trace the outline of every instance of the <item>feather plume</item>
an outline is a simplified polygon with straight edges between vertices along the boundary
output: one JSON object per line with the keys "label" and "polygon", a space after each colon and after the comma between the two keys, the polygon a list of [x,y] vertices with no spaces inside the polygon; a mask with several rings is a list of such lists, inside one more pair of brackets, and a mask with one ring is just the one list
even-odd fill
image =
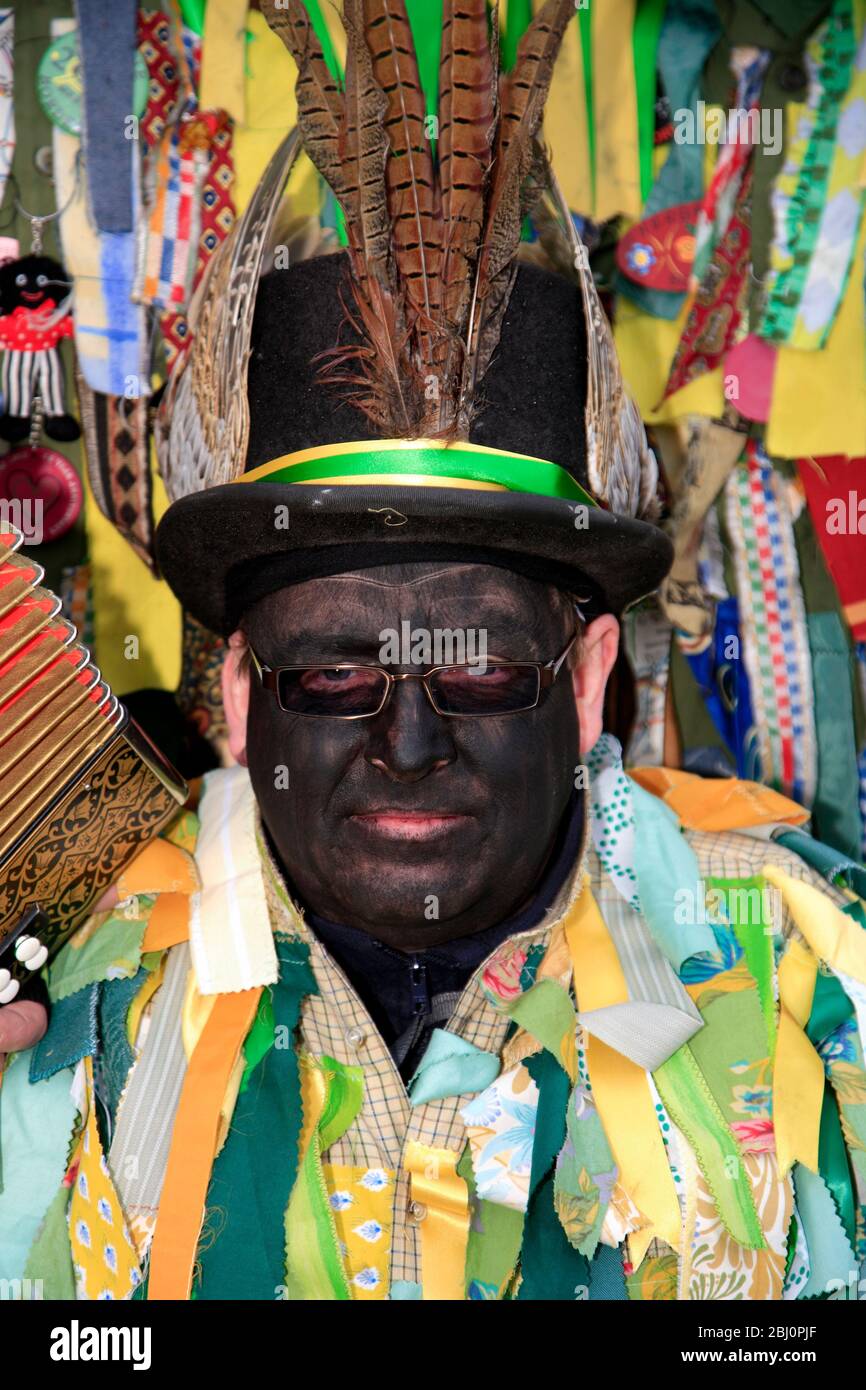
{"label": "feather plume", "polygon": [[554,64],[567,25],[574,15],[573,0],[548,0],[521,38],[514,69],[500,80],[500,107],[493,156],[493,172],[487,204],[482,250],[477,263],[458,411],[458,428],[465,434],[471,423],[475,386],[482,378],[496,348],[514,280],[523,211],[520,191],[531,172],[536,149],[535,137],[540,124],[553,73]]}
{"label": "feather plume", "polygon": [[344,213],[353,274],[352,281],[355,311],[347,310],[347,316],[360,345],[336,348],[325,356],[324,380],[351,387],[350,398],[384,434],[405,435],[419,431],[422,409],[418,373],[412,356],[406,318],[406,292],[397,275],[391,243],[391,228],[386,185],[386,167],[389,145],[386,123],[389,102],[374,77],[372,57],[365,40],[362,0],[345,0],[343,20],[347,35],[345,101],[339,136],[342,182],[341,203]]}
{"label": "feather plume", "polygon": [[288,6],[275,0],[261,0],[261,9],[270,27],[279,36],[294,58],[298,71],[296,90],[299,129],[309,157],[337,196],[341,196],[344,174],[340,156],[339,135],[344,112],[343,96],[339,84],[328,69],[320,43],[301,0],[288,0]]}
{"label": "feather plume", "polygon": [[266,18],[294,54],[299,70],[297,93],[300,126],[311,157],[336,194],[344,213],[353,279],[345,310],[356,341],[327,353],[326,379],[347,387],[350,398],[383,433],[467,438],[472,423],[474,391],[495,351],[515,274],[526,179],[532,173],[535,143],[559,45],[573,10],[573,0],[547,0],[521,40],[513,73],[499,79],[496,10],[489,19],[487,0],[444,0],[439,92],[438,163],[435,167],[427,131],[427,110],[404,0],[344,0],[343,17],[347,38],[345,91],[332,80],[301,0],[289,0],[288,11],[275,0],[264,0]]}
{"label": "feather plume", "polygon": [[431,150],[426,131],[426,107],[404,0],[363,0],[366,39],[369,47],[375,79],[386,97],[385,128],[390,144],[386,181],[396,261],[409,304],[422,319],[422,330],[432,330],[439,321],[441,301],[440,267],[442,255],[441,218]]}
{"label": "feather plume", "polygon": [[546,230],[556,227],[569,249],[575,278],[581,289],[586,323],[588,363],[586,412],[587,474],[592,493],[615,512],[649,521],[657,521],[660,509],[657,495],[658,469],[654,453],[648,444],[641,416],[624,383],[611,328],[597,292],[586,248],[579,236],[566,201],[549,161],[545,159],[547,186],[552,207]]}
{"label": "feather plume", "polygon": [[439,95],[438,155],[444,242],[442,274],[445,320],[455,327],[462,322],[471,294],[472,273],[484,224],[484,198],[491,164],[497,111],[496,72],[488,32],[486,0],[444,0]]}

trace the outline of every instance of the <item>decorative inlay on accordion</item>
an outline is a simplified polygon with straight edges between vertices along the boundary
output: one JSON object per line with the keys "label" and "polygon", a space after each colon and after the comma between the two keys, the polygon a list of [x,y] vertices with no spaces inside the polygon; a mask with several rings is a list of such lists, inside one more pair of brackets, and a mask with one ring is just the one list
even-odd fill
{"label": "decorative inlay on accordion", "polygon": [[0,529],[0,967],[23,981],[30,971],[16,956],[15,943],[24,935],[38,938],[51,957],[85,919],[106,888],[116,881],[126,864],[174,816],[187,797],[187,787],[115,697],[77,639],[76,628],[60,616],[60,599],[41,584],[44,571],[18,551],[22,538],[16,530]]}

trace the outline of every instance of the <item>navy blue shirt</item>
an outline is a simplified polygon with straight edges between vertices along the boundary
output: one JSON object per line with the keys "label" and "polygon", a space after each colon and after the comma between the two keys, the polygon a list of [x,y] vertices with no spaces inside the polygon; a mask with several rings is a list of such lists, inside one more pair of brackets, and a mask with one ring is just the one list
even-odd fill
{"label": "navy blue shirt", "polygon": [[308,924],[350,981],[392,1054],[404,1080],[409,1081],[423,1055],[435,1027],[445,1027],[462,991],[477,968],[503,941],[536,925],[553,902],[580,853],[584,819],[581,794],[575,796],[560,828],[543,877],[530,901],[509,919],[477,933],[420,951],[404,952],[378,941],[362,930],[326,920],[309,911],[305,915]]}

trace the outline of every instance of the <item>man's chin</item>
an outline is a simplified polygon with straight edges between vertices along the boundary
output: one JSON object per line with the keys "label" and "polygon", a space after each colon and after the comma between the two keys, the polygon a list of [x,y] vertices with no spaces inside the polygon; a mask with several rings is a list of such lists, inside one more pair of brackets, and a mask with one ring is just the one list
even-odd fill
{"label": "man's chin", "polygon": [[351,863],[351,881],[338,883],[332,878],[330,885],[331,895],[336,891],[344,902],[343,920],[363,919],[369,929],[381,926],[391,932],[405,930],[413,935],[421,930],[437,936],[448,919],[463,921],[484,894],[474,874],[470,881],[464,869],[452,862],[448,866],[428,862],[396,863],[371,860],[361,863],[356,859]]}

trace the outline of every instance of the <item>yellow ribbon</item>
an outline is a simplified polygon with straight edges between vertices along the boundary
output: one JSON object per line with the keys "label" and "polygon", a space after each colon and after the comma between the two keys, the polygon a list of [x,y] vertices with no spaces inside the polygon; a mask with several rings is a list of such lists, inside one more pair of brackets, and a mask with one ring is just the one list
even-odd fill
{"label": "yellow ribbon", "polygon": [[778,1166],[783,1177],[794,1161],[799,1161],[816,1173],[818,1169],[818,1146],[824,1082],[823,1064],[804,1032],[812,1005],[819,961],[866,985],[866,936],[857,922],[840,910],[821,890],[804,881],[796,879],[774,865],[765,865],[762,872],[767,882],[779,891],[807,945],[792,939],[779,968],[780,1021],[774,1068],[773,1108]]}
{"label": "yellow ribbon", "polygon": [[[651,1240],[657,1236],[677,1250],[681,1231],[681,1216],[673,1177],[668,1163],[647,1075],[641,1067],[590,1034],[586,1052],[593,1097],[618,1168],[620,1183],[649,1224],[629,1235],[629,1253],[635,1268],[641,1263]],[[616,949],[587,881],[565,927],[574,969],[575,988],[581,1013],[627,1002],[629,994]]]}
{"label": "yellow ribbon", "polygon": [[199,106],[202,111],[225,110],[239,125],[245,122],[245,63],[246,47],[245,34],[248,0],[208,0],[205,12],[199,97]]}
{"label": "yellow ribbon", "polygon": [[862,984],[866,984],[866,934],[856,921],[840,910],[828,896],[807,882],[794,878],[775,865],[767,865],[761,870],[765,879],[779,890],[797,926],[815,956],[833,969],[851,977]]}
{"label": "yellow ribbon", "polygon": [[824,1085],[824,1072],[822,1062],[804,1031],[811,1011],[817,975],[817,961],[812,952],[799,941],[791,940],[778,970],[780,1013],[773,1074],[773,1113],[777,1161],[780,1177],[784,1178],[795,1161],[799,1161],[814,1172],[818,1172],[819,1134]]}
{"label": "yellow ribbon", "polygon": [[410,1140],[404,1155],[405,1166],[411,1177],[411,1195],[419,1227],[421,1248],[422,1296],[425,1301],[463,1301],[465,1297],[465,1270],[469,1225],[468,1186],[455,1170],[459,1155],[448,1149],[436,1148]]}

